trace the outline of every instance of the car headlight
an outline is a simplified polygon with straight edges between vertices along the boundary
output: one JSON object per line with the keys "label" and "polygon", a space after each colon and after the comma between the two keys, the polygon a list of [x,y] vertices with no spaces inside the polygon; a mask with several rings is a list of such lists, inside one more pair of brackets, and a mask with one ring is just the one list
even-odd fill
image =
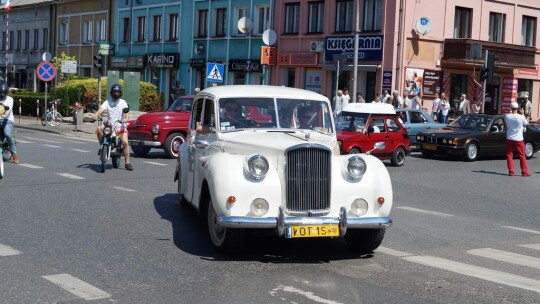
{"label": "car headlight", "polygon": [[444,144],[448,144],[451,142],[449,140],[445,138],[445,139],[442,140],[442,143]]}
{"label": "car headlight", "polygon": [[368,210],[368,204],[366,200],[360,198],[356,198],[351,205],[351,209],[350,210],[353,215],[358,216],[363,216]]}
{"label": "car headlight", "polygon": [[257,154],[258,155],[253,155],[251,156],[247,159],[246,170],[250,175],[256,179],[260,179],[264,178],[267,173],[269,169],[269,163],[265,157]]}
{"label": "car headlight", "polygon": [[111,135],[112,131],[112,128],[108,126],[104,128],[103,131],[104,135],[108,136]]}
{"label": "car headlight", "polygon": [[365,161],[359,156],[354,156],[348,159],[347,170],[346,170],[348,175],[353,179],[360,179],[365,173],[367,169],[367,166]]}
{"label": "car headlight", "polygon": [[423,141],[424,139],[425,138],[421,135],[417,135],[416,138],[417,141]]}
{"label": "car headlight", "polygon": [[155,134],[159,133],[159,125],[155,124],[154,124],[151,130],[152,133]]}

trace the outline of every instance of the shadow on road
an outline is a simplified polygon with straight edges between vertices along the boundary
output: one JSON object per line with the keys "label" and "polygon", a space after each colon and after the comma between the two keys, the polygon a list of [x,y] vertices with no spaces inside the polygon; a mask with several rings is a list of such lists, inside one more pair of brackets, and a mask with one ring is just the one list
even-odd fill
{"label": "shadow on road", "polygon": [[166,194],[154,199],[154,206],[159,215],[172,224],[173,234],[173,242],[180,250],[207,260],[253,260],[265,263],[327,263],[333,260],[371,258],[373,254],[363,255],[356,254],[350,251],[343,239],[337,238],[286,239],[275,236],[273,230],[261,231],[250,231],[244,249],[241,254],[234,256],[223,255],[214,250],[206,231],[205,224],[194,208],[180,206],[178,199],[178,194]]}

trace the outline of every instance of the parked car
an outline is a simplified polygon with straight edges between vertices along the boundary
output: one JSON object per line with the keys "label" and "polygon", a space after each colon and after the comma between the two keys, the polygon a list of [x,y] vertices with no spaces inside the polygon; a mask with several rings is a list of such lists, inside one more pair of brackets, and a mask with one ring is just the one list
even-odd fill
{"label": "parked car", "polygon": [[188,122],[194,95],[180,97],[176,99],[166,112],[161,112],[147,113],[140,116],[135,120],[130,121],[128,125],[129,137],[129,143],[133,152],[139,156],[144,156],[148,154],[152,148],[158,148],[163,149],[169,158],[177,158],[180,146],[185,140],[188,130]]}
{"label": "parked car", "polygon": [[[351,248],[359,252],[371,252],[381,244],[387,227],[391,225],[390,213],[393,199],[390,177],[387,170],[380,160],[367,154],[340,155],[336,137],[333,117],[329,100],[320,94],[305,90],[284,87],[251,85],[209,87],[200,92],[194,100],[190,121],[187,141],[181,145],[174,180],[178,182],[179,201],[181,205],[193,205],[204,217],[212,244],[219,252],[234,253],[242,249],[246,236],[246,231],[274,231],[280,237],[288,238],[317,237],[343,237]],[[245,116],[246,108],[255,107],[261,112],[271,116],[268,122],[257,122]]]}
{"label": "parked car", "polygon": [[[467,161],[474,161],[480,156],[494,156],[505,157],[506,153],[506,132],[507,128],[504,121],[504,115],[467,114],[460,116],[446,127],[442,129],[418,133],[416,139],[421,146],[421,153],[426,157],[432,157],[436,154],[440,154],[456,156],[460,156]],[[525,149],[526,158],[531,158],[540,148],[540,130],[532,126],[527,126],[524,133]]]}
{"label": "parked car", "polygon": [[352,154],[363,153],[372,149],[375,142],[385,142],[385,149],[373,151],[371,154],[382,160],[391,160],[392,165],[397,166],[403,166],[405,158],[410,152],[410,139],[405,128],[401,124],[392,105],[379,103],[350,103],[343,110],[336,118],[337,137],[342,154]]}
{"label": "parked car", "polygon": [[416,140],[416,134],[419,132],[434,130],[442,128],[446,126],[446,124],[436,122],[427,112],[423,110],[413,109],[396,109],[396,112],[401,121],[402,126],[406,129],[408,134],[410,138],[410,146],[412,150],[418,150],[420,147]]}

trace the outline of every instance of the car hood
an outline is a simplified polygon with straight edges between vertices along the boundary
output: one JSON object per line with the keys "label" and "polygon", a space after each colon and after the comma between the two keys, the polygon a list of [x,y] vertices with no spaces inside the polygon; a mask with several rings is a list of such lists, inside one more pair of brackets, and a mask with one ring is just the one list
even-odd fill
{"label": "car hood", "polygon": [[454,136],[454,137],[458,136],[462,136],[481,133],[482,132],[478,132],[469,130],[458,129],[448,128],[442,128],[444,129],[439,129],[428,131],[424,131],[417,134],[420,134],[430,136]]}
{"label": "car hood", "polygon": [[186,112],[156,112],[144,114],[138,117],[136,121],[136,125],[146,125],[159,122],[168,121],[185,121],[189,120],[190,113]]}
{"label": "car hood", "polygon": [[283,155],[283,151],[293,146],[305,144],[312,145],[321,145],[330,149],[335,153],[339,154],[336,138],[334,134],[322,134],[318,132],[311,131],[285,132],[251,131],[244,131],[225,134],[222,136],[222,140],[218,142],[223,150],[228,153],[250,154],[255,153],[266,155],[270,157],[273,155]]}

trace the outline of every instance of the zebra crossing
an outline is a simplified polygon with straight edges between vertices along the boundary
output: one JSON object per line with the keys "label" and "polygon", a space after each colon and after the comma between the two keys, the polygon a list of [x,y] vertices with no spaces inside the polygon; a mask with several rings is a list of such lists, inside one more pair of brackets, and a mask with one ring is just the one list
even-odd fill
{"label": "zebra crossing", "polygon": [[536,275],[530,277],[523,276],[516,268],[516,273],[511,273],[463,262],[441,257],[429,255],[417,255],[381,246],[377,251],[392,256],[414,263],[447,271],[470,277],[488,281],[507,286],[509,286],[540,293],[540,261],[540,243],[532,244],[518,244],[514,247],[532,249],[526,254],[519,253],[493,248],[476,248],[464,251],[464,254],[482,259],[493,260],[503,263],[528,268]]}

